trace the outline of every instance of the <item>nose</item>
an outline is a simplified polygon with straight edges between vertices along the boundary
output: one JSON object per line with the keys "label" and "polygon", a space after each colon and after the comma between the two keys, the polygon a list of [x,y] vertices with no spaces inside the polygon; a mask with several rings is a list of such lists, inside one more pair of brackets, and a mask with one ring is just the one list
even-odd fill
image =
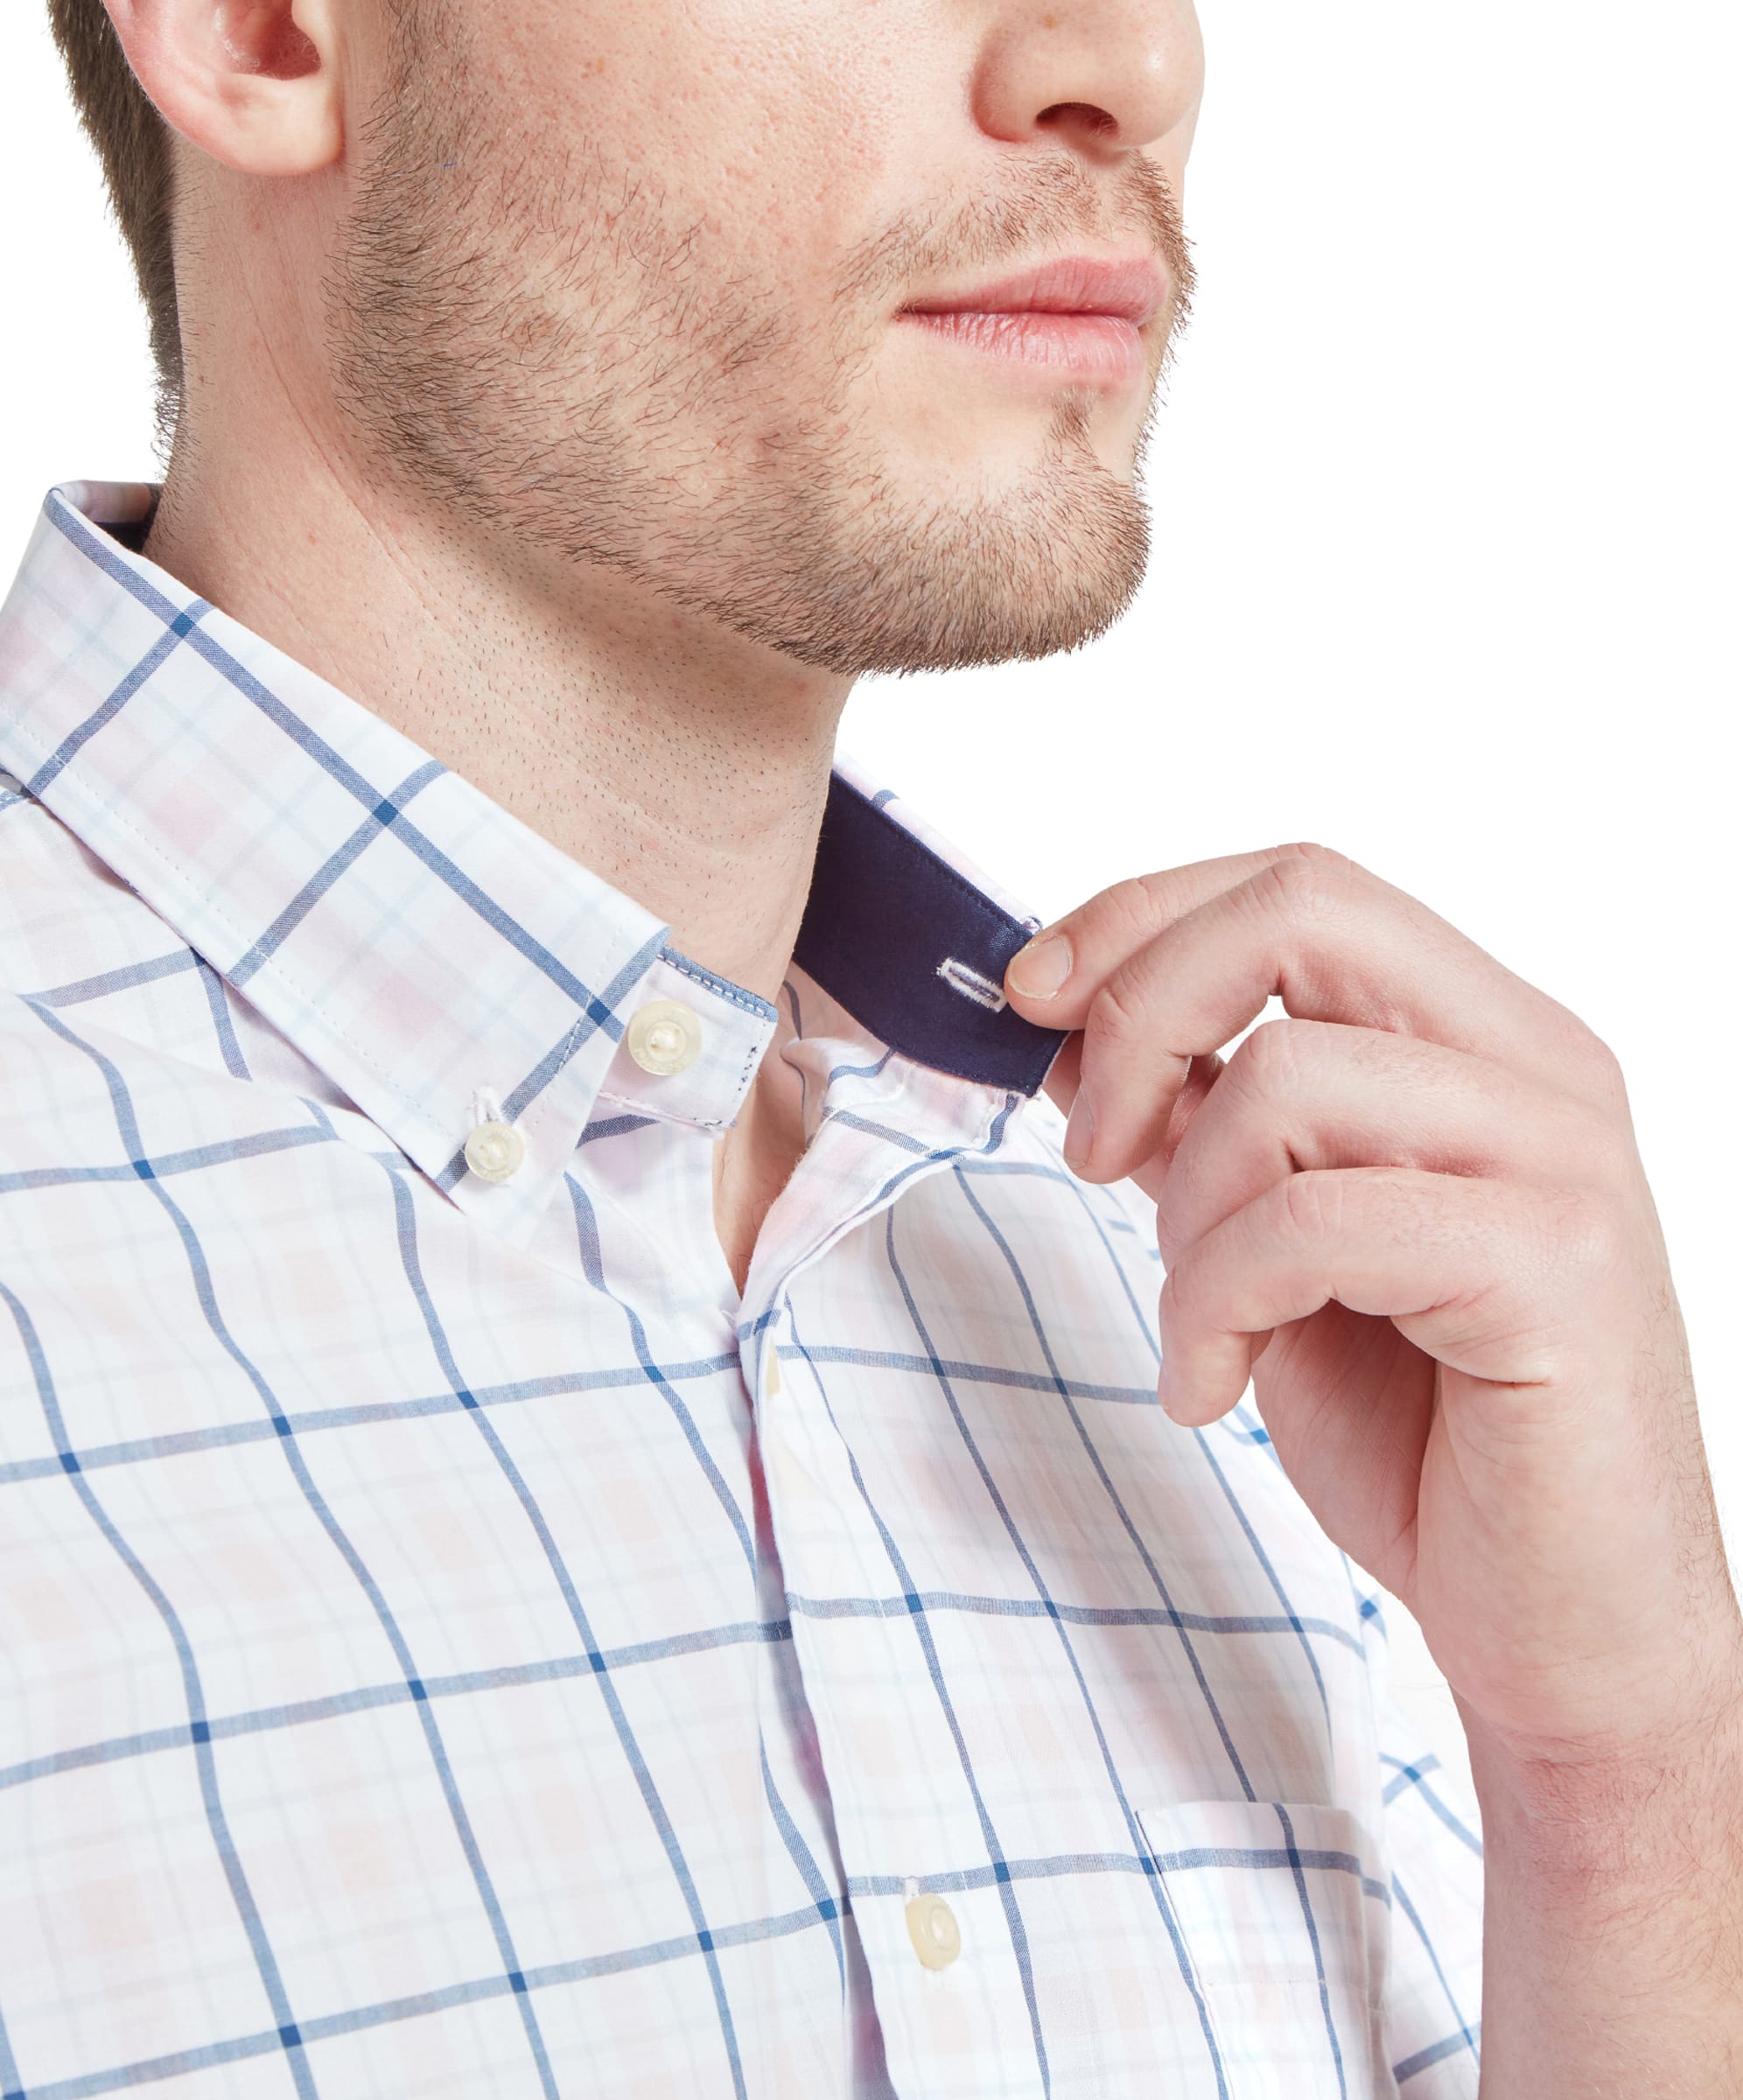
{"label": "nose", "polygon": [[1047,136],[1060,138],[1094,163],[1113,163],[1134,150],[1156,146],[1192,125],[1202,91],[1203,54],[1196,13],[1189,0],[1015,0],[996,10],[972,84],[975,118],[984,132],[1004,142],[1026,143]]}

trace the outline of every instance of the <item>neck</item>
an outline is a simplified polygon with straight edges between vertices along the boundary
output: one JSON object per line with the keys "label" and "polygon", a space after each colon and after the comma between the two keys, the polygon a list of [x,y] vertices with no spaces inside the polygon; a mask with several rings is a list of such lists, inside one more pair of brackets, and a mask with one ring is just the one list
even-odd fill
{"label": "neck", "polygon": [[258,430],[234,444],[178,441],[145,552],[179,581],[382,718],[556,845],[671,924],[676,948],[719,974],[773,1000],[797,938],[826,794],[836,729],[851,681],[797,664],[610,570],[584,568],[516,543],[508,531],[458,522],[433,499],[406,494],[358,471],[323,431],[301,444],[262,444]]}

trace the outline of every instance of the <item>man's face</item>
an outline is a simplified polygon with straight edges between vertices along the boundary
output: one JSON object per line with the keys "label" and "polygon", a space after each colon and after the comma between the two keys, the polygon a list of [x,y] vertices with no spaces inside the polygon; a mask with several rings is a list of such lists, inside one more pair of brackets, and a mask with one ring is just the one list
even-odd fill
{"label": "man's face", "polygon": [[[592,564],[805,662],[843,673],[946,668],[1048,654],[1101,633],[1131,599],[1148,552],[1147,516],[1135,483],[1171,334],[1182,317],[1191,279],[1177,208],[1202,71],[1191,0],[402,0],[381,23],[385,42],[351,52],[366,116],[351,137],[355,186],[328,297],[339,396],[372,455],[469,530],[510,540],[528,566]],[[1079,257],[1153,265],[1158,307],[1149,319],[922,323],[902,310],[988,287],[1036,265]]]}

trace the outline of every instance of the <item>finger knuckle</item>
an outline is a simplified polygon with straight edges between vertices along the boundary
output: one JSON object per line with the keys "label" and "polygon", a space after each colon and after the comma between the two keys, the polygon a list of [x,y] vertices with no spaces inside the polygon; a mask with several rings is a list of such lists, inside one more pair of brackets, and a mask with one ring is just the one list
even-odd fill
{"label": "finger knuckle", "polygon": [[1551,1192],[1547,1203],[1547,1226],[1551,1268],[1559,1275],[1583,1277],[1594,1285],[1606,1288],[1620,1283],[1632,1259],[1628,1236],[1617,1204],[1603,1192],[1585,1187],[1569,1187]]}
{"label": "finger knuckle", "polygon": [[1342,1178],[1337,1173],[1307,1171],[1291,1175],[1282,1185],[1282,1202],[1285,1219],[1294,1233],[1304,1241],[1319,1243],[1335,1237],[1340,1228],[1345,1194]]}
{"label": "finger knuckle", "polygon": [[1558,1002],[1550,1001],[1555,1026],[1555,1054],[1571,1079],[1595,1099],[1612,1108],[1627,1109],[1627,1088],[1620,1059],[1609,1044],[1577,1014]]}
{"label": "finger knuckle", "polygon": [[1621,1187],[1633,1182],[1637,1156],[1630,1130],[1625,1120],[1619,1120],[1607,1103],[1597,1103],[1577,1097],[1568,1097],[1565,1126],[1560,1138],[1567,1157],[1576,1162],[1581,1180],[1600,1187]]}
{"label": "finger knuckle", "polygon": [[1279,849],[1279,857],[1255,879],[1255,889],[1264,899],[1298,920],[1316,920],[1334,916],[1344,908],[1359,878],[1357,864],[1346,855],[1313,842],[1298,842]]}
{"label": "finger knuckle", "polygon": [[1324,1025],[1291,1016],[1278,1016],[1262,1021],[1250,1032],[1228,1060],[1228,1074],[1243,1090],[1257,1094],[1271,1094],[1292,1089],[1322,1054]]}
{"label": "finger knuckle", "polygon": [[1583,1073],[1599,1097],[1616,1106],[1627,1106],[1627,1087],[1620,1060],[1610,1045],[1587,1026],[1582,1025],[1579,1048]]}
{"label": "finger knuckle", "polygon": [[1280,854],[1297,857],[1306,862],[1349,867],[1354,864],[1348,856],[1320,842],[1297,840],[1281,844],[1277,850]]}
{"label": "finger knuckle", "polygon": [[1138,1033],[1141,1020],[1135,983],[1125,972],[1116,972],[1096,993],[1086,1018],[1086,1032],[1108,1042],[1124,1042]]}
{"label": "finger knuckle", "polygon": [[1110,934],[1116,941],[1149,940],[1159,930],[1166,919],[1166,907],[1157,888],[1160,877],[1140,875],[1125,878],[1103,892],[1100,903]]}

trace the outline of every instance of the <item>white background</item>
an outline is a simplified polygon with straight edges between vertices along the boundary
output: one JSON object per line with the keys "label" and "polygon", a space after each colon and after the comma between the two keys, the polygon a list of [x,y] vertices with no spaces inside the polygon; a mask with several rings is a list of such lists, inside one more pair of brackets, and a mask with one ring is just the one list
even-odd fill
{"label": "white background", "polygon": [[[843,742],[1047,916],[1124,874],[1306,836],[1337,846],[1415,896],[1586,1018],[1621,1057],[1691,1339],[1706,1433],[1734,1566],[1743,1566],[1743,1440],[1734,1337],[1743,1161],[1740,1120],[1738,517],[1743,476],[1734,92],[1743,74],[1743,17],[1722,1],[1466,0],[1458,9],[1380,0],[1204,0],[1211,83],[1186,201],[1201,289],[1152,456],[1157,550],[1142,602],[1102,643],[1041,665],[863,685]],[[10,0],[0,22],[0,168],[8,324],[0,336],[0,570],[9,577],[45,487],[69,477],[153,478],[145,333],[92,160],[73,120],[37,0]],[[1457,1715],[1401,1607],[1390,1613],[1399,1682],[1445,1757],[1462,1756]]]}

